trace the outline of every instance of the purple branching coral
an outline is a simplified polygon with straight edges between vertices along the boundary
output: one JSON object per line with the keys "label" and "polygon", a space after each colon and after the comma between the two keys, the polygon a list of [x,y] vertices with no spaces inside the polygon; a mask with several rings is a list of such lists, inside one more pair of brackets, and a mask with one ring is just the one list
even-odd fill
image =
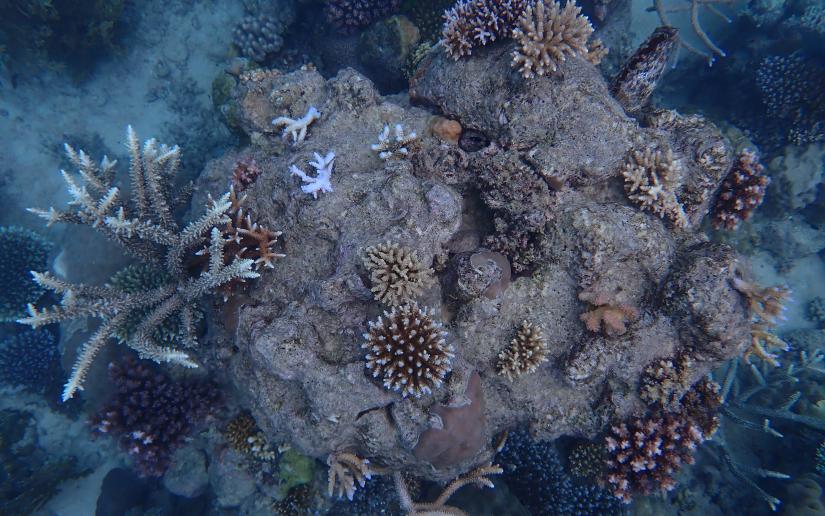
{"label": "purple branching coral", "polygon": [[457,4],[445,12],[444,16],[446,20],[442,31],[442,37],[449,55],[455,59],[471,55],[473,48],[481,47],[498,40],[510,37],[519,17],[528,4],[528,0],[460,0]]}
{"label": "purple branching coral", "polygon": [[708,380],[702,380],[683,396],[679,410],[666,410],[659,407],[649,416],[634,418],[611,427],[605,439],[606,453],[606,480],[615,496],[629,504],[634,493],[648,494],[658,490],[672,490],[676,485],[674,476],[683,464],[693,464],[693,455],[697,446],[711,437],[718,427],[719,422],[717,414],[721,402],[718,385]]}
{"label": "purple branching coral", "polygon": [[398,9],[401,0],[326,0],[324,7],[324,13],[328,21],[344,33],[352,33],[371,24],[375,21],[388,16]]}
{"label": "purple branching coral", "polygon": [[712,215],[712,225],[717,229],[735,230],[740,222],[748,220],[754,211],[763,201],[770,178],[763,174],[763,166],[759,163],[757,153],[746,149],[739,153],[733,166],[721,185],[719,193]]}
{"label": "purple branching coral", "polygon": [[109,374],[116,388],[116,395],[89,421],[95,433],[112,435],[118,438],[122,448],[135,458],[138,470],[145,476],[160,476],[165,472],[173,453],[194,429],[196,424],[207,416],[220,402],[220,394],[215,385],[209,382],[196,380],[174,381],[164,373],[156,371],[146,363],[127,358],[121,364],[109,364]]}

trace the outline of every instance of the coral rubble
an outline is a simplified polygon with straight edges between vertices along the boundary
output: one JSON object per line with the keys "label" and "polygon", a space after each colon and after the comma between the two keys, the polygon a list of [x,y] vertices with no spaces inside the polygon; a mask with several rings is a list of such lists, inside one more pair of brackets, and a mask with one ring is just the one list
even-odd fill
{"label": "coral rubble", "polygon": [[541,363],[548,360],[547,356],[546,343],[539,329],[526,321],[524,321],[518,331],[516,336],[505,350],[499,353],[497,367],[498,374],[506,376],[510,381],[526,373],[534,372]]}
{"label": "coral rubble", "polygon": [[[119,244],[128,252],[146,262],[162,264],[173,280],[153,289],[129,293],[110,286],[92,286],[71,284],[49,273],[33,273],[35,281],[41,286],[63,296],[60,305],[40,310],[29,304],[29,316],[18,321],[36,327],[68,319],[92,317],[101,319],[102,323],[80,350],[63,394],[64,402],[80,389],[93,359],[111,336],[129,334],[127,344],[144,357],[160,362],[172,362],[188,367],[198,367],[188,354],[154,341],[153,334],[158,326],[171,317],[179,318],[186,347],[196,345],[195,304],[198,298],[231,281],[258,277],[251,259],[232,259],[227,263],[223,252],[226,242],[217,226],[230,221],[227,212],[231,207],[228,193],[216,201],[210,202],[205,215],[182,227],[174,220],[171,184],[180,162],[180,148],[160,145],[153,139],[147,140],[142,149],[134,131],[128,127],[127,144],[131,159],[131,192],[136,218],[130,218],[132,208],[120,199],[120,189],[113,185],[116,163],[104,157],[99,166],[84,152],[65,146],[68,157],[78,168],[83,184],[62,170],[72,200],[68,211],[31,209],[49,223],[66,222],[91,226]],[[186,273],[186,258],[208,242],[209,266],[195,278]],[[136,311],[146,314],[132,331],[121,331]]]}
{"label": "coral rubble", "polygon": [[215,385],[207,381],[199,380],[174,381],[166,374],[155,370],[145,363],[128,358],[117,364],[109,364],[109,374],[114,386],[114,396],[91,418],[90,423],[95,433],[115,436],[125,451],[133,456],[139,470],[146,476],[161,476],[166,469],[173,453],[193,431],[198,423],[217,407],[220,400],[220,393]]}
{"label": "coral rubble", "polygon": [[395,306],[411,300],[421,293],[423,289],[431,283],[433,271],[422,263],[416,251],[390,242],[364,249],[364,264],[369,272],[372,285],[371,289],[377,300],[385,304]]}
{"label": "coral rubble", "polygon": [[414,302],[396,307],[369,324],[369,333],[364,335],[366,342],[361,346],[368,351],[366,357],[366,366],[371,372],[373,377],[380,379],[386,388],[401,392],[403,396],[429,394],[442,383],[446,375],[451,369],[450,362],[454,355],[452,346],[446,342],[447,334],[431,312],[425,307],[421,308]]}
{"label": "coral rubble", "polygon": [[737,228],[740,222],[748,220],[754,211],[763,201],[770,178],[763,173],[764,168],[759,162],[758,156],[750,150],[743,150],[737,157],[735,162],[721,186],[712,215],[712,223],[715,228],[723,228],[727,230],[733,230]]}
{"label": "coral rubble", "polygon": [[0,295],[0,321],[9,322],[25,315],[27,304],[35,303],[45,290],[31,279],[31,271],[43,272],[48,266],[48,256],[53,245],[34,232],[15,227],[0,227],[0,260],[4,264],[0,270],[0,282],[4,286]]}

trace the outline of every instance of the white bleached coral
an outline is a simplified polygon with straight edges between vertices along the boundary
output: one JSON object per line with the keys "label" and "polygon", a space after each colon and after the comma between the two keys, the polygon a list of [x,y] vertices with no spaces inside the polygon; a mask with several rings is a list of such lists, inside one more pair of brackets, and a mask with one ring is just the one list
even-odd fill
{"label": "white bleached coral", "polygon": [[316,177],[309,177],[303,170],[294,165],[290,166],[291,175],[298,175],[305,184],[300,187],[304,193],[312,194],[316,200],[318,192],[332,192],[331,177],[333,169],[335,157],[335,153],[331,151],[322,157],[318,153],[314,153],[314,161],[308,163],[316,169]]}
{"label": "white bleached coral", "polygon": [[283,116],[273,119],[272,124],[276,127],[285,126],[282,134],[285,138],[287,134],[291,134],[294,143],[303,142],[306,136],[308,127],[311,123],[320,118],[321,113],[313,106],[310,106],[306,114],[301,119],[294,119]]}
{"label": "white bleached coral", "polygon": [[415,131],[405,134],[402,124],[395,124],[394,131],[395,136],[394,140],[390,138],[390,129],[389,125],[385,125],[378,137],[378,143],[370,145],[372,150],[378,152],[381,159],[388,159],[396,157],[405,157],[409,152],[408,147],[412,145],[418,137]]}

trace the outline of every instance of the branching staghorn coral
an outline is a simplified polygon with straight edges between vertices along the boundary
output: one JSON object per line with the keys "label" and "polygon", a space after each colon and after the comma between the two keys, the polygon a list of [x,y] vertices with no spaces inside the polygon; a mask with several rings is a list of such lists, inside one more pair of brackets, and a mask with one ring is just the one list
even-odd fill
{"label": "branching staghorn coral", "polygon": [[290,174],[298,176],[304,184],[300,187],[304,193],[312,194],[315,200],[319,192],[332,192],[331,175],[333,171],[335,156],[334,152],[330,151],[323,157],[316,152],[314,155],[314,160],[309,163],[316,171],[316,177],[309,177],[303,170],[294,165],[290,165]]}
{"label": "branching staghorn coral", "polygon": [[434,502],[414,502],[403,478],[401,472],[394,472],[393,477],[401,504],[402,509],[406,510],[407,516],[438,516],[442,515],[467,516],[465,512],[455,507],[445,504],[456,491],[467,485],[474,485],[481,488],[494,488],[493,482],[487,477],[500,474],[504,471],[500,466],[493,464],[488,464],[477,468],[449,483]]}
{"label": "branching staghorn coral", "polygon": [[366,248],[364,252],[364,265],[370,273],[372,285],[372,291],[379,302],[393,306],[411,300],[433,281],[433,271],[422,263],[416,251],[390,242]]}
{"label": "branching staghorn coral", "polygon": [[282,135],[284,139],[290,134],[292,137],[293,144],[303,142],[306,137],[309,125],[320,118],[321,114],[314,106],[310,106],[304,116],[298,119],[294,119],[284,116],[278,117],[272,120],[272,125],[277,128],[282,126],[284,127]]}
{"label": "branching staghorn coral", "polygon": [[402,124],[396,124],[394,128],[394,140],[390,138],[390,129],[389,125],[385,125],[378,137],[378,142],[371,145],[371,149],[379,154],[380,159],[401,158],[406,157],[409,153],[409,148],[413,146],[417,139],[417,134],[413,131],[405,135]]}
{"label": "branching staghorn coral", "polygon": [[345,496],[351,501],[358,485],[363,488],[367,480],[371,479],[373,472],[370,468],[368,459],[358,457],[355,453],[341,452],[337,452],[329,455],[327,459],[328,471],[328,485],[327,490],[329,498],[336,494],[339,499]]}
{"label": "branching staghorn coral", "polygon": [[504,375],[511,381],[523,374],[530,373],[536,370],[541,363],[548,360],[546,342],[540,329],[524,320],[516,335],[507,348],[498,354],[497,371],[499,375]]}
{"label": "branching staghorn coral", "polygon": [[669,149],[665,152],[657,150],[645,149],[643,153],[635,149],[630,153],[621,170],[623,176],[625,180],[625,189],[630,199],[638,202],[643,210],[649,210],[663,218],[668,218],[677,227],[686,227],[688,223],[684,209],[675,192],[681,184],[682,178],[682,169],[678,162],[674,160],[672,153]]}
{"label": "branching staghorn coral", "polygon": [[[63,401],[68,400],[80,389],[90,366],[98,352],[121,328],[135,312],[146,312],[141,321],[130,333],[126,344],[138,352],[139,356],[159,362],[172,362],[188,367],[198,367],[186,352],[157,344],[151,336],[155,328],[171,317],[179,317],[185,347],[196,346],[195,304],[198,299],[230,281],[255,278],[260,275],[253,270],[254,261],[250,259],[234,259],[226,263],[223,250],[227,243],[218,227],[230,221],[227,213],[232,206],[229,193],[210,203],[205,214],[182,228],[173,218],[170,185],[180,163],[180,148],[159,144],[153,139],[147,140],[142,148],[131,126],[127,129],[127,143],[131,160],[132,205],[120,200],[120,188],[113,186],[115,162],[105,157],[98,166],[88,155],[65,145],[69,160],[78,168],[82,183],[66,172],[61,170],[72,198],[69,211],[31,209],[50,224],[61,222],[89,225],[122,246],[126,251],[144,261],[161,265],[172,278],[170,282],[150,290],[138,292],[124,292],[110,286],[93,286],[69,283],[49,273],[33,273],[35,281],[41,286],[62,296],[62,304],[41,310],[29,304],[29,316],[18,321],[36,327],[71,319],[90,317],[101,319],[100,326],[80,349],[70,377],[64,388]],[[198,248],[207,242],[209,250],[208,267],[194,278],[186,273],[185,261]]]}
{"label": "branching staghorn coral", "polygon": [[713,64],[716,56],[725,57],[726,53],[713,42],[701,26],[699,19],[699,9],[703,6],[729,24],[731,19],[717,8],[715,4],[724,5],[734,4],[734,0],[687,0],[688,5],[681,5],[677,7],[666,7],[663,0],[654,0],[654,7],[661,22],[664,26],[673,27],[668,14],[679,12],[689,11],[691,28],[709,51],[704,51],[687,42],[679,36],[679,44],[689,51],[707,59],[709,64]]}
{"label": "branching staghorn coral", "polygon": [[459,0],[455,5],[444,13],[445,22],[442,32],[442,39],[450,56],[457,60],[462,57],[471,55],[473,48],[481,47],[500,39],[510,37],[517,20],[527,5],[528,0]]}
{"label": "branching staghorn coral", "polygon": [[593,32],[593,28],[587,18],[581,14],[581,8],[576,6],[575,1],[568,1],[563,8],[557,1],[537,0],[529,4],[519,18],[518,24],[513,30],[513,36],[520,44],[513,54],[513,65],[519,67],[524,78],[531,78],[537,75],[541,76],[555,71],[559,65],[569,57],[577,55],[584,57],[593,64],[598,64],[607,52],[599,39],[587,42]]}
{"label": "branching staghorn coral", "polygon": [[743,357],[747,360],[752,354],[774,366],[779,366],[778,356],[767,350],[772,347],[785,351],[789,349],[788,344],[770,331],[781,320],[785,319],[784,312],[786,305],[790,300],[791,292],[789,288],[784,286],[761,287],[736,275],[732,281],[733,287],[746,298],[753,322],[751,328],[751,346],[745,353]]}

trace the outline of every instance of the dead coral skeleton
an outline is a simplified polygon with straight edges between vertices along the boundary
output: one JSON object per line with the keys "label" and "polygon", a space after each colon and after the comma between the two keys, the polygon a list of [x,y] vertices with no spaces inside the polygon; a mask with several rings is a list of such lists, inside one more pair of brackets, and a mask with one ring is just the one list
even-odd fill
{"label": "dead coral skeleton", "polygon": [[622,167],[621,171],[625,181],[625,188],[629,199],[636,201],[643,210],[649,210],[662,218],[668,218],[676,227],[685,228],[688,223],[684,209],[675,193],[681,184],[682,178],[682,171],[679,162],[674,160],[672,153],[669,149],[665,152],[657,150],[645,149],[643,153],[637,150],[631,152]]}
{"label": "dead coral skeleton", "polygon": [[488,464],[475,469],[451,482],[433,502],[414,502],[400,472],[394,472],[393,477],[400,501],[402,509],[406,511],[407,516],[468,516],[465,512],[453,506],[446,505],[446,503],[455,492],[467,485],[474,485],[481,488],[495,488],[493,483],[487,476],[500,474],[504,471],[499,465]]}
{"label": "dead coral skeleton", "polygon": [[302,118],[296,119],[289,118],[284,116],[278,117],[272,120],[272,124],[276,127],[284,126],[283,135],[284,139],[288,135],[292,135],[293,144],[303,142],[306,136],[309,124],[320,118],[320,112],[314,106],[310,106],[307,112]]}
{"label": "dead coral skeleton", "polygon": [[413,147],[417,140],[417,135],[415,131],[405,134],[402,124],[396,124],[394,127],[394,139],[390,139],[390,126],[386,124],[378,137],[378,142],[371,145],[371,149],[379,154],[380,158],[385,160],[393,158],[401,158],[406,157],[409,153],[409,148]]}
{"label": "dead coral skeleton", "polygon": [[539,328],[524,320],[516,335],[507,348],[498,354],[497,371],[499,375],[504,375],[511,381],[523,374],[534,372],[541,363],[548,361],[546,342]]}
{"label": "dead coral skeleton", "polygon": [[423,289],[431,283],[433,278],[433,271],[422,263],[416,251],[390,242],[366,248],[364,252],[364,265],[370,273],[372,285],[372,291],[378,301],[391,306],[398,305],[419,295]]}
{"label": "dead coral skeleton", "polygon": [[579,299],[587,302],[596,307],[592,310],[581,314],[580,318],[585,324],[588,330],[592,332],[598,332],[603,330],[606,335],[610,336],[623,335],[627,330],[626,323],[636,321],[640,315],[635,307],[617,301],[613,295],[585,290],[578,295]]}
{"label": "dead coral skeleton", "polygon": [[[196,345],[195,310],[197,299],[232,281],[259,277],[253,269],[254,260],[237,258],[228,261],[224,259],[225,240],[218,226],[230,221],[227,213],[231,206],[230,193],[210,202],[205,215],[183,227],[174,220],[172,208],[171,181],[180,163],[180,148],[159,144],[153,139],[146,141],[142,148],[134,131],[128,127],[127,144],[131,158],[132,200],[137,217],[131,219],[126,212],[132,209],[120,200],[120,188],[113,186],[115,163],[104,157],[98,166],[84,152],[65,146],[70,161],[77,166],[84,185],[62,170],[71,197],[70,210],[29,210],[47,220],[49,225],[59,222],[89,225],[122,246],[126,251],[145,262],[162,264],[173,279],[168,283],[147,291],[124,292],[110,286],[91,286],[66,282],[49,273],[32,273],[36,282],[62,296],[62,304],[41,310],[29,305],[29,316],[18,322],[36,327],[70,319],[92,317],[101,319],[101,324],[86,343],[82,345],[62,397],[65,402],[80,389],[92,361],[105,344],[119,334],[130,334],[126,343],[141,356],[158,362],[172,362],[188,367],[198,367],[186,352],[157,344],[152,337],[155,328],[170,317],[179,317],[183,340],[187,348]],[[208,267],[196,277],[189,277],[184,261],[207,242],[209,250]],[[133,320],[136,313],[140,322],[132,331],[120,331]]]}
{"label": "dead coral skeleton", "polygon": [[333,191],[331,183],[331,175],[333,171],[335,156],[334,152],[330,151],[323,157],[317,153],[313,153],[314,160],[309,163],[316,171],[316,177],[310,177],[302,170],[295,165],[291,165],[289,170],[291,175],[297,175],[305,184],[301,185],[301,190],[305,193],[311,194],[317,200],[318,192],[324,192],[329,193]]}
{"label": "dead coral skeleton", "polygon": [[678,6],[666,8],[664,0],[654,0],[654,8],[662,24],[669,27],[674,27],[668,15],[672,13],[683,12],[689,12],[691,28],[696,35],[709,51],[704,51],[685,41],[683,37],[679,37],[679,44],[689,51],[707,59],[709,64],[712,65],[716,56],[725,57],[726,53],[713,42],[701,26],[699,18],[699,7],[704,7],[727,23],[731,22],[730,18],[719,10],[716,5],[732,5],[735,0],[686,0]]}
{"label": "dead coral skeleton", "polygon": [[542,76],[556,71],[557,67],[569,57],[577,55],[584,57],[593,64],[598,64],[607,52],[599,39],[588,42],[593,32],[593,28],[574,1],[568,1],[563,9],[557,1],[537,0],[527,6],[519,18],[518,24],[513,30],[513,36],[520,44],[513,54],[513,66],[518,66],[524,78],[531,78],[537,75]]}
{"label": "dead coral skeleton", "polygon": [[776,348],[786,352],[789,348],[788,344],[781,339],[770,330],[785,318],[784,313],[787,304],[791,299],[791,290],[785,286],[762,287],[737,275],[732,280],[733,287],[746,298],[752,319],[751,334],[751,346],[745,353],[743,357],[747,360],[752,354],[776,367],[780,365],[777,355],[769,351],[770,348]]}

